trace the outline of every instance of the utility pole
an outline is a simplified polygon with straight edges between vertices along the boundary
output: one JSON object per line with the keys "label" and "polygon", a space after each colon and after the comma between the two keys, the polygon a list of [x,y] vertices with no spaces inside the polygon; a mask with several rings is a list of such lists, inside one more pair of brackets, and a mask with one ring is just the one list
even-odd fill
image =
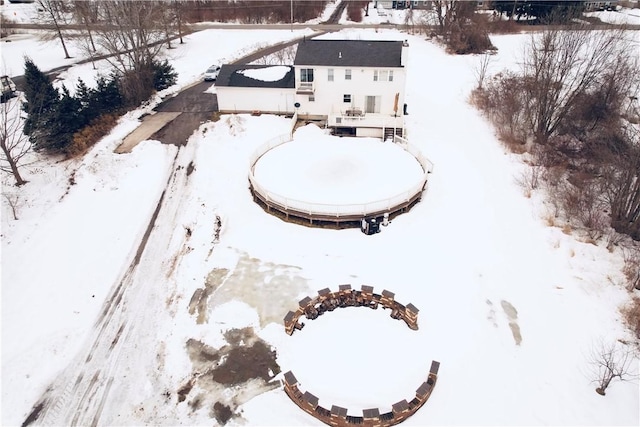
{"label": "utility pole", "polygon": [[293,0],[291,0],[290,3],[290,16],[291,28],[291,32],[293,32]]}

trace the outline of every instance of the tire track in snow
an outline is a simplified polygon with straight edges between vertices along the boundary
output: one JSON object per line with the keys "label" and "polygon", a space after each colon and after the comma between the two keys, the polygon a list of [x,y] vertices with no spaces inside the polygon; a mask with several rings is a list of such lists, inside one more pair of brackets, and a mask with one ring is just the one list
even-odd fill
{"label": "tire track in snow", "polygon": [[[179,172],[185,169],[178,164],[178,156],[182,152],[178,149],[173,160],[169,177],[133,258],[122,278],[106,301],[103,309],[95,325],[91,344],[87,353],[80,353],[70,365],[64,370],[47,390],[26,419],[22,426],[30,425],[35,422],[42,425],[69,425],[73,426],[98,425],[102,412],[107,401],[114,378],[113,374],[122,351],[132,336],[132,319],[139,316],[146,306],[145,297],[145,281],[136,280],[137,269],[156,224],[160,212],[165,204],[165,199],[169,189],[176,195],[176,188],[171,188]],[[171,240],[171,234],[165,238]]]}

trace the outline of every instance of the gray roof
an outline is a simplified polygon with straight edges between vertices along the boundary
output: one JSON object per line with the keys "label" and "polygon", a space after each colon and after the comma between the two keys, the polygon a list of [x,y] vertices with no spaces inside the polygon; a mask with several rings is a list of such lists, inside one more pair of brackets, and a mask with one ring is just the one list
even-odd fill
{"label": "gray roof", "polygon": [[274,88],[295,88],[295,76],[294,67],[288,66],[289,70],[281,80],[275,81],[268,81],[253,79],[242,74],[240,71],[245,70],[252,70],[269,68],[275,65],[259,65],[237,64],[223,64],[216,80],[216,86],[239,87],[251,87]]}
{"label": "gray roof", "polygon": [[365,67],[402,67],[401,61],[403,41],[377,41],[355,40],[305,40],[299,43],[294,63],[296,66],[313,65],[352,67],[360,66]]}

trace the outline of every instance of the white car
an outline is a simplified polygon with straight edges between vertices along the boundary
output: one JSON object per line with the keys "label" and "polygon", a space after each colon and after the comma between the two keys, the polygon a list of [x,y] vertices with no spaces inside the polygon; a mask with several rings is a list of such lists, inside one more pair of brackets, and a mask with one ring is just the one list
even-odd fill
{"label": "white car", "polygon": [[204,80],[207,81],[212,81],[217,79],[221,66],[214,65],[210,67],[209,67],[204,74]]}

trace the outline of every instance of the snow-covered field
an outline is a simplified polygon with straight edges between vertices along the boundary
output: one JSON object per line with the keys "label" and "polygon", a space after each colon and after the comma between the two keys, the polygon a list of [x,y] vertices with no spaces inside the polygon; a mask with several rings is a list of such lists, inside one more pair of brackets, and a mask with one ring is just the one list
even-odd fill
{"label": "snow-covered field", "polygon": [[[578,234],[551,225],[540,193],[527,198],[516,182],[525,168],[519,157],[505,152],[491,127],[467,101],[475,82],[473,70],[479,58],[450,56],[422,37],[392,31],[348,30],[327,37],[409,40],[407,137],[436,165],[423,200],[376,235],[367,236],[358,231],[309,228],[283,222],[254,205],[246,183],[250,156],[260,144],[289,130],[288,119],[274,116],[223,116],[219,121],[204,123],[182,149],[145,140],[127,155],[112,152],[150,107],[128,113],[111,134],[80,159],[57,163],[40,158],[24,171],[29,183],[17,190],[4,175],[2,193],[16,202],[19,220],[14,220],[5,198],[2,207],[2,425],[21,425],[41,395],[47,399],[38,423],[118,425],[210,425],[221,419],[220,404],[232,411],[231,425],[320,425],[292,404],[282,390],[256,377],[235,384],[208,380],[240,350],[262,341],[274,347],[280,371],[293,370],[305,389],[315,393],[325,403],[347,406],[354,412],[375,405],[386,411],[397,399],[410,398],[434,359],[442,362],[438,383],[428,403],[404,424],[413,425],[640,425],[640,393],[635,382],[613,382],[605,397],[596,394],[588,359],[597,343],[631,338],[621,323],[618,307],[629,298],[622,281],[620,253],[583,241]],[[382,310],[346,309],[327,314],[287,337],[280,320],[302,297],[346,283],[394,291],[398,301],[418,306],[420,330],[412,332]],[[238,57],[259,46],[299,36],[307,32],[208,30],[192,34],[169,55],[180,77],[171,93],[198,80],[209,64]],[[24,37],[2,45],[2,66],[14,71],[22,66],[21,52],[27,52],[43,70],[57,66],[63,52],[55,43]],[[492,36],[498,51],[489,71],[515,66],[527,35]],[[79,76],[89,83],[96,72],[89,64],[72,68],[60,77],[71,86]],[[143,252],[136,253],[159,200],[162,204]],[[384,376],[370,374],[387,365]]]}

